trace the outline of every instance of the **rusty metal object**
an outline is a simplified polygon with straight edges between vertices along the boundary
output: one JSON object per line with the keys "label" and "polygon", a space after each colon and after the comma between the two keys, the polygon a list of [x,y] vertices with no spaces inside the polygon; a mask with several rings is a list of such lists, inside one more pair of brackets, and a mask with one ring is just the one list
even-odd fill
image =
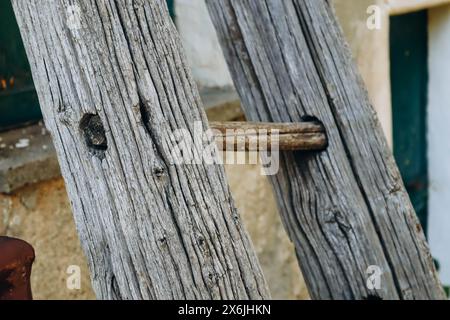
{"label": "rusty metal object", "polygon": [[30,281],[31,271],[35,256],[33,247],[27,243],[21,240],[5,237],[0,237],[0,300],[32,300],[32,295]]}

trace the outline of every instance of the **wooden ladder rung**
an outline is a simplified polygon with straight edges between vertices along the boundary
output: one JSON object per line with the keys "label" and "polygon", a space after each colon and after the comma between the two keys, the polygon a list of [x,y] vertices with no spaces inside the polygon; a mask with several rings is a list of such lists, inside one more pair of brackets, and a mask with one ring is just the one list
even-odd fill
{"label": "wooden ladder rung", "polygon": [[268,151],[272,150],[272,142],[278,140],[278,146],[280,151],[320,151],[326,149],[328,143],[326,133],[322,124],[318,122],[280,123],[246,122],[210,122],[210,127],[220,133],[216,134],[216,140],[219,146],[222,151]]}

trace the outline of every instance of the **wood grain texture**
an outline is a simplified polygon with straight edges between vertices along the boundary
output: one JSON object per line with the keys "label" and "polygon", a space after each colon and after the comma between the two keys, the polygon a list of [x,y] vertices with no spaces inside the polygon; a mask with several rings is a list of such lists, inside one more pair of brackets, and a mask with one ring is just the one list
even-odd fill
{"label": "wood grain texture", "polygon": [[264,299],[270,296],[254,251],[234,205],[222,167],[203,165],[174,165],[171,161],[171,132],[184,127],[192,135],[195,121],[200,121],[206,130],[207,123],[198,92],[180,48],[180,42],[164,1],[124,0],[12,0],[30,62],[46,125],[52,134],[71,202],[81,242],[89,263],[94,290],[100,299]]}
{"label": "wood grain texture", "polygon": [[[312,297],[316,299],[443,299],[444,295],[425,239],[376,116],[335,17],[330,2],[325,0],[206,0],[247,116],[250,121],[297,122],[306,117],[317,117],[324,125],[327,132],[329,146],[325,152],[313,154],[284,153],[281,160],[282,166],[278,175],[272,180],[285,226],[295,246],[301,267]],[[370,290],[367,285],[367,268],[372,265],[379,266],[383,271],[380,290]]]}
{"label": "wood grain texture", "polygon": [[215,138],[218,144],[219,150],[226,151],[310,151],[324,150],[327,146],[327,139],[324,128],[320,123],[314,122],[288,123],[272,123],[250,122],[209,122],[211,129],[215,130]]}

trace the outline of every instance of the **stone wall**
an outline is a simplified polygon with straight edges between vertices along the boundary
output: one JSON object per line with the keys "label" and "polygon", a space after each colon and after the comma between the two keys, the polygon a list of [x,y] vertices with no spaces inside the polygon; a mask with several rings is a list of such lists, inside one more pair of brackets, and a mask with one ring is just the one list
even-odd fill
{"label": "stone wall", "polygon": [[[94,297],[91,289],[88,270],[79,243],[63,180],[60,178],[31,185],[16,191],[11,195],[0,194],[0,234],[23,239],[30,243],[35,248],[36,258],[33,268],[32,277],[32,287],[34,299],[90,299]],[[66,286],[67,274],[67,268],[72,265],[80,266],[82,275],[81,290],[69,291]]]}

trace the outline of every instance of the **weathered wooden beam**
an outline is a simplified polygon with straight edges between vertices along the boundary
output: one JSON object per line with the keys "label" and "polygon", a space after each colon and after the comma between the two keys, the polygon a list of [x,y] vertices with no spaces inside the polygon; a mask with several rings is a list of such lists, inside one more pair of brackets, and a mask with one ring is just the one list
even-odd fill
{"label": "weathered wooden beam", "polygon": [[195,124],[199,122],[205,131],[208,127],[199,94],[181,50],[180,42],[164,1],[128,0],[118,1],[12,0],[29,59],[45,122],[52,135],[69,195],[81,242],[89,264],[94,291],[100,299],[262,299],[270,296],[255,253],[234,205],[222,166],[177,164],[172,161],[173,131],[182,127],[192,139]]}
{"label": "weathered wooden beam", "polygon": [[401,177],[350,53],[334,14],[330,0],[206,0],[245,111],[248,121],[295,122],[311,115],[322,122],[327,132],[328,149],[320,153],[282,153],[280,173],[272,179],[284,224],[295,245],[300,264],[312,298],[319,299],[444,299],[444,295],[422,230],[403,184]]}
{"label": "weathered wooden beam", "polygon": [[271,151],[275,149],[278,151],[317,151],[324,150],[327,145],[327,139],[325,131],[323,127],[319,122],[282,123],[240,122],[210,122],[210,127],[217,131],[216,139],[222,151]]}

